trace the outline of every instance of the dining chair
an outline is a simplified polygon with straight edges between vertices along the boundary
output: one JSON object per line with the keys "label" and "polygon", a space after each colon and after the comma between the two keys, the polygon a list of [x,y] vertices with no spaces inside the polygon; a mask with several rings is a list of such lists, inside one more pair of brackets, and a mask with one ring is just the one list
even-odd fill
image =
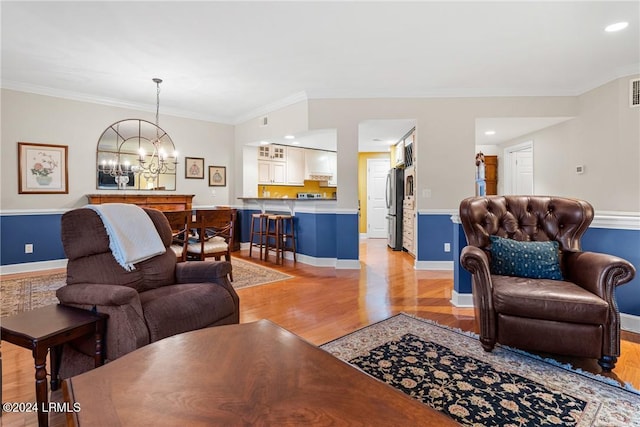
{"label": "dining chair", "polygon": [[172,243],[170,247],[176,254],[178,262],[182,262],[186,261],[189,232],[191,225],[192,214],[191,210],[182,210],[178,211],[168,211],[162,212],[167,219],[171,228],[172,234]]}
{"label": "dining chair", "polygon": [[[213,257],[219,261],[223,255],[226,261],[231,262],[231,241],[233,233],[233,211],[230,209],[200,209],[195,211],[195,222],[191,224],[191,228],[196,230],[195,237],[190,238],[187,247],[187,259],[200,260],[204,261],[208,257]],[[229,275],[230,280],[233,281],[232,271]]]}

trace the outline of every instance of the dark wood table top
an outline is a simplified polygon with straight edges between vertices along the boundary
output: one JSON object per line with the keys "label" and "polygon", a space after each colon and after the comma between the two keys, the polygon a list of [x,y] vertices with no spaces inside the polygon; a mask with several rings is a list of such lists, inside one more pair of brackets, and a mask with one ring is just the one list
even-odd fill
{"label": "dark wood table top", "polygon": [[268,320],[251,323],[209,328],[169,337],[141,348],[99,368],[66,380],[63,386],[66,401],[80,403],[81,411],[73,415],[76,425],[170,426],[255,425],[379,425],[383,426],[458,425],[453,420],[395,389],[365,374]]}
{"label": "dark wood table top", "polygon": [[54,337],[63,333],[68,330],[73,329],[85,324],[95,323],[97,320],[107,318],[105,314],[96,313],[78,308],[55,304],[32,310],[19,313],[2,319],[0,323],[3,334],[3,339],[6,339],[5,334],[9,334],[31,340],[41,341]]}

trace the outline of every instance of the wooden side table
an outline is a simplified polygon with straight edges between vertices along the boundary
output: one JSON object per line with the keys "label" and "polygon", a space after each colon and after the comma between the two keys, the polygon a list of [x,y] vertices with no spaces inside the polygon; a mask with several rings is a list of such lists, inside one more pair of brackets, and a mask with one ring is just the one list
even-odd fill
{"label": "wooden side table", "polygon": [[61,345],[83,336],[94,335],[96,347],[95,354],[95,367],[104,364],[102,338],[105,332],[106,320],[109,315],[56,304],[21,313],[1,319],[1,339],[22,347],[32,350],[35,364],[35,376],[36,398],[38,406],[38,426],[43,427],[48,426],[48,392],[46,378],[46,355],[51,349],[51,389],[56,391],[59,387],[59,381],[58,374],[61,355]]}

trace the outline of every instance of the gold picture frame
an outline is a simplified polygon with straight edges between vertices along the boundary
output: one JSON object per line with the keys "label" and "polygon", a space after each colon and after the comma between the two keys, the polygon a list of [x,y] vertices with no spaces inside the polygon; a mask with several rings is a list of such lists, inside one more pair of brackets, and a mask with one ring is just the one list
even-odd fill
{"label": "gold picture frame", "polygon": [[209,186],[219,186],[223,187],[226,186],[226,166],[209,166]]}
{"label": "gold picture frame", "polygon": [[18,194],[68,194],[68,146],[62,145],[45,144],[22,142],[18,142]]}
{"label": "gold picture frame", "polygon": [[204,179],[204,158],[185,157],[185,179]]}

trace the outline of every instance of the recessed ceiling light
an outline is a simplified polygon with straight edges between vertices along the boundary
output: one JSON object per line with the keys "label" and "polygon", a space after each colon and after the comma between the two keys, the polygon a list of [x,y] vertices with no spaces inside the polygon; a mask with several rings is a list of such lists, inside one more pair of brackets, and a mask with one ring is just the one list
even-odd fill
{"label": "recessed ceiling light", "polygon": [[268,145],[271,143],[267,141],[260,141],[260,144],[263,145]]}
{"label": "recessed ceiling light", "polygon": [[489,136],[491,135],[495,135],[496,132],[493,130],[487,130],[489,131],[485,131],[485,135]]}
{"label": "recessed ceiling light", "polygon": [[605,29],[606,32],[614,32],[619,31],[624,29],[628,27],[628,22],[619,22],[607,26]]}
{"label": "recessed ceiling light", "polygon": [[295,139],[295,136],[293,135],[285,135],[284,138],[287,139]]}
{"label": "recessed ceiling light", "polygon": [[297,141],[294,141],[293,140],[292,145],[298,145],[301,144]]}

